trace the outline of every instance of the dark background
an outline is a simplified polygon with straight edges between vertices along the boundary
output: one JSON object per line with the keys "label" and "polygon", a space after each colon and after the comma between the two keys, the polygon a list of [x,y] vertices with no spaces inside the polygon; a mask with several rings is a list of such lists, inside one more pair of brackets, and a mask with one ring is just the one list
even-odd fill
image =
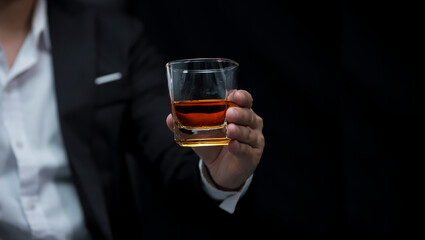
{"label": "dark background", "polygon": [[142,218],[141,234],[146,237],[175,238],[196,238],[200,234],[214,236],[224,230],[239,237],[251,236],[282,238],[290,236],[403,236],[418,233],[423,221],[415,220],[422,217],[418,195],[423,187],[419,165],[423,158],[424,141],[423,58],[423,20],[419,7],[411,1],[396,2],[380,1],[323,1],[231,0],[201,1],[197,0],[159,0],[94,1],[130,13],[143,21],[147,31],[166,61],[185,58],[206,57],[226,57],[240,62],[240,88],[250,91],[254,97],[254,110],[264,119],[265,151],[248,194],[240,203],[235,214],[219,225],[201,214],[178,210],[166,206],[168,199],[162,199],[160,194],[150,197],[154,191],[145,181],[148,176],[136,176],[136,189],[141,189],[139,197],[153,207],[139,210]]}

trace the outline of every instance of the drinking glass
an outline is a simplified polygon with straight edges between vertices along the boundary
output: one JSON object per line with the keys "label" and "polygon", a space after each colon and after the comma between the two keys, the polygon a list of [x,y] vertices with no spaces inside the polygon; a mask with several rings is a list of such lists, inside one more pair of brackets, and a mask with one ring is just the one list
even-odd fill
{"label": "drinking glass", "polygon": [[229,144],[230,140],[227,136],[227,124],[225,116],[227,109],[237,105],[229,100],[229,96],[237,89],[237,71],[239,64],[233,60],[221,58],[199,58],[197,59],[187,59],[172,61],[166,64],[169,91],[171,103],[171,110],[173,118],[174,138],[177,143],[184,147],[216,146]]}

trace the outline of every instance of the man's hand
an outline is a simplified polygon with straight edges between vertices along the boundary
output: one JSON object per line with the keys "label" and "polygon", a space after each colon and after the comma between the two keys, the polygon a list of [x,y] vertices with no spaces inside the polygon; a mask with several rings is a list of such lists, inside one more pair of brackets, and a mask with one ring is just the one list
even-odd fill
{"label": "man's hand", "polygon": [[[239,90],[230,95],[229,99],[239,106],[228,109],[226,115],[228,125],[227,130],[227,135],[231,140],[228,146],[206,147],[197,147],[193,149],[203,161],[208,170],[213,183],[219,188],[223,190],[238,190],[253,173],[260,161],[265,144],[264,136],[262,132],[263,126],[263,120],[251,109],[253,102],[251,94],[243,90]],[[167,124],[170,129],[174,128],[172,116],[170,113],[167,118]]]}

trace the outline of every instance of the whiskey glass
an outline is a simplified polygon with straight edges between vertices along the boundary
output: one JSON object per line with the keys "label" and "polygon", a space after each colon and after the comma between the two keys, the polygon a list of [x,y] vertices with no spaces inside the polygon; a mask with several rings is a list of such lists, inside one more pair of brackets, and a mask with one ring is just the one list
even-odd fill
{"label": "whiskey glass", "polygon": [[227,145],[231,141],[227,136],[227,123],[225,118],[227,109],[236,105],[228,98],[237,89],[237,71],[239,64],[233,60],[222,58],[198,58],[196,59],[185,59],[172,61],[166,64],[169,93],[171,102],[171,110],[173,118],[173,123],[174,139],[180,146],[187,147],[216,146]]}

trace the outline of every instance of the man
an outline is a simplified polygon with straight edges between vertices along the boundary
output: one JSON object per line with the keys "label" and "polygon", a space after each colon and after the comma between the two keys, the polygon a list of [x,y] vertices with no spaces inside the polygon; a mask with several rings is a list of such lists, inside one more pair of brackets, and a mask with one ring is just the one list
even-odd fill
{"label": "man", "polygon": [[[129,182],[127,160],[132,159],[153,167],[166,194],[196,208],[198,204],[204,210],[233,212],[239,198],[248,187],[250,178],[259,162],[264,148],[264,138],[262,134],[262,120],[251,110],[252,98],[246,91],[238,91],[232,100],[240,106],[228,111],[227,118],[229,122],[228,135],[232,140],[228,147],[196,148],[197,156],[174,143],[167,128],[163,122],[169,108],[163,64],[149,45],[139,24],[120,15],[102,13],[75,4],[69,1],[21,0],[0,0],[0,99],[0,239],[130,239],[136,226],[131,192],[128,187]],[[167,117],[167,124],[171,128],[171,116]]]}

